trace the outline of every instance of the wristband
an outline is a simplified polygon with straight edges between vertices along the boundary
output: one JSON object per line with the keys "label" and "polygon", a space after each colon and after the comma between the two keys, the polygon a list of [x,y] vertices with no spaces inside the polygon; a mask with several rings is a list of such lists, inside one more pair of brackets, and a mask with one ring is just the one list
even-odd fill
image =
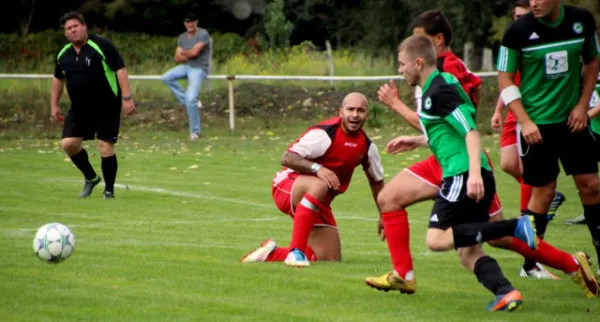
{"label": "wristband", "polygon": [[122,100],[127,101],[131,100],[132,98],[131,94],[130,96],[124,96],[123,95]]}
{"label": "wristband", "polygon": [[311,170],[313,174],[319,173],[318,172],[322,166],[321,164],[314,162],[311,166]]}
{"label": "wristband", "polygon": [[521,94],[518,87],[514,85],[511,85],[506,88],[500,93],[500,96],[505,106],[507,106],[512,102],[516,100],[521,98]]}

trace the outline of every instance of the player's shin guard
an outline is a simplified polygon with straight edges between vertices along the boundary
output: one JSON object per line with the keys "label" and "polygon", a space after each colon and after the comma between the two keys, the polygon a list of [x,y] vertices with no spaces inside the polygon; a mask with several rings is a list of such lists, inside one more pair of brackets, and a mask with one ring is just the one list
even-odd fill
{"label": "player's shin guard", "polygon": [[89,161],[88,154],[86,150],[83,148],[76,154],[69,157],[73,163],[83,174],[86,180],[91,180],[96,179],[97,175]]}
{"label": "player's shin guard", "polygon": [[515,289],[503,274],[499,265],[495,259],[486,255],[479,258],[475,263],[474,272],[479,282],[494,294],[499,295],[507,294]]}
{"label": "player's shin guard", "polygon": [[497,222],[490,222],[470,223],[460,224],[452,227],[454,240],[454,244],[455,248],[467,247],[482,243],[487,241],[496,239],[507,236],[513,236],[518,220],[516,219],[510,219]]}
{"label": "player's shin guard", "polygon": [[384,231],[394,270],[400,277],[406,280],[411,280],[414,278],[413,273],[413,266],[409,243],[409,224],[406,210],[399,210],[399,211],[384,213],[381,214],[384,226]]}
{"label": "player's shin guard", "polygon": [[600,203],[595,205],[584,205],[584,214],[587,225],[592,237],[593,242],[597,255],[600,264]]}
{"label": "player's shin guard", "polygon": [[294,249],[298,249],[303,252],[305,252],[310,234],[313,227],[315,218],[319,212],[319,208],[325,207],[317,199],[306,193],[296,207],[294,215],[292,238],[289,248],[290,250]]}
{"label": "player's shin guard", "polygon": [[108,157],[102,157],[101,163],[101,167],[105,183],[105,191],[114,192],[114,185],[116,177],[118,164],[117,165],[117,161],[116,154]]}
{"label": "player's shin guard", "polygon": [[579,269],[579,267],[573,256],[561,250],[557,249],[540,239],[537,250],[530,249],[528,245],[522,241],[516,238],[512,239],[511,249],[535,264],[537,262],[562,271],[567,274],[571,274]]}

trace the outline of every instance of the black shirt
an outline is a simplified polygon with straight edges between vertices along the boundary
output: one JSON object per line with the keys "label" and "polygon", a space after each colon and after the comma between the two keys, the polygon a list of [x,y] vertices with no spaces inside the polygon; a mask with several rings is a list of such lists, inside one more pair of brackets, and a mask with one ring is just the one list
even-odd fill
{"label": "black shirt", "polygon": [[113,44],[105,38],[95,35],[89,35],[86,43],[77,54],[72,44],[68,44],[63,47],[56,56],[55,65],[54,77],[66,81],[66,85],[69,96],[71,100],[73,109],[78,109],[82,108],[86,109],[111,103],[120,104],[121,96],[119,85],[115,72],[125,66],[122,58]]}

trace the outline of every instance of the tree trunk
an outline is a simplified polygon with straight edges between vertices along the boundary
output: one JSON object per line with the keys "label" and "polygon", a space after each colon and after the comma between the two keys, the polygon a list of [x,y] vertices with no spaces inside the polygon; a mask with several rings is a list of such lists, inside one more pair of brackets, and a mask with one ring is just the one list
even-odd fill
{"label": "tree trunk", "polygon": [[[31,25],[33,20],[36,3],[36,0],[31,0],[31,7],[28,13],[27,20],[23,19],[27,17],[23,16],[22,18],[21,23],[21,35],[24,36],[28,35]],[[27,0],[22,0],[23,9],[27,8]]]}

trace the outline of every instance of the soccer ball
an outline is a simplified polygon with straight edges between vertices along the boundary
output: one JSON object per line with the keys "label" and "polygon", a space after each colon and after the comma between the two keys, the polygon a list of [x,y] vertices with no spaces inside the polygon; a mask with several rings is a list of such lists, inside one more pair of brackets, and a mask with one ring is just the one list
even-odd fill
{"label": "soccer ball", "polygon": [[74,250],[75,242],[74,235],[67,226],[59,223],[49,223],[38,229],[33,241],[33,249],[38,258],[50,263],[58,263],[70,257]]}

